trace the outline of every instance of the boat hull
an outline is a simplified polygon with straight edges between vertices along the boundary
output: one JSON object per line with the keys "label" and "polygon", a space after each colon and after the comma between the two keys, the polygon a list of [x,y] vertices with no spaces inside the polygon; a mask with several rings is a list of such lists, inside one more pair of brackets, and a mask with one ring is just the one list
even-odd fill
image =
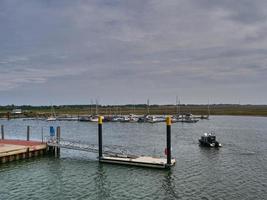
{"label": "boat hull", "polygon": [[217,142],[212,143],[206,142],[200,139],[199,140],[199,144],[202,146],[213,148],[218,148],[222,146],[219,142],[215,141]]}

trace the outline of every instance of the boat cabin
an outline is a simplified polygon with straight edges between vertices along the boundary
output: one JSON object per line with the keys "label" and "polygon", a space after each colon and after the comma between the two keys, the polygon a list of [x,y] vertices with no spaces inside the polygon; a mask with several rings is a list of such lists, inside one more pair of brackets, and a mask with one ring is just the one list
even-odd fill
{"label": "boat cabin", "polygon": [[201,140],[208,143],[215,143],[216,141],[216,136],[209,134],[205,133],[204,136],[201,136]]}

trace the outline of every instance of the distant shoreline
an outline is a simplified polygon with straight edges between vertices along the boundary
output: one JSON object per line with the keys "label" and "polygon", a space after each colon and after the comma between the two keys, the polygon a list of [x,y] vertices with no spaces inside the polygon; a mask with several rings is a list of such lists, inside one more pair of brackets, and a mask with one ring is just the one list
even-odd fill
{"label": "distant shoreline", "polygon": [[[267,116],[267,105],[249,105],[227,104],[198,105],[187,105],[183,104],[179,106],[177,105],[152,105],[148,106],[144,104],[140,104],[136,105],[132,104],[126,105],[67,105],[53,106],[54,111],[58,115],[76,115],[76,116],[101,114],[102,115],[121,115],[134,114],[141,115],[148,114],[155,115],[153,114],[166,115],[174,115],[178,113],[190,113],[194,115],[218,115],[241,116]],[[51,115],[51,106],[30,106],[26,105],[22,106],[11,105],[7,106],[0,106],[0,118],[6,117],[8,115],[11,117],[46,117]],[[11,113],[15,109],[21,109],[21,113]]]}

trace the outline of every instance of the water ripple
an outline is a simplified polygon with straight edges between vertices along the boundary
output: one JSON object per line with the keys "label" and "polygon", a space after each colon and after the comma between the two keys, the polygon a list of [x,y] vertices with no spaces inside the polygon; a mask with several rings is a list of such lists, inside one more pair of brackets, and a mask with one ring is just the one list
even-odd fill
{"label": "water ripple", "polygon": [[[267,126],[265,118],[257,118],[256,122],[254,118],[230,117],[219,116],[207,121],[201,121],[193,125],[174,124],[172,128],[172,154],[177,160],[176,165],[169,171],[98,163],[95,154],[66,150],[62,150],[61,158],[45,157],[3,164],[0,168],[0,200],[41,199],[57,199],[61,200],[76,199],[106,199],[110,200],[125,199],[167,199],[201,199],[205,200],[220,199],[267,199],[266,191],[267,183],[267,148],[266,144],[267,138]],[[133,152],[140,154],[159,154],[164,156],[165,138],[165,124],[109,124],[104,125],[104,143],[126,146]],[[97,141],[97,137],[95,124],[71,122],[57,122],[62,128],[62,133],[66,137],[74,138],[78,137],[92,143]],[[6,127],[7,136],[18,137],[24,137],[20,130],[30,123],[36,133],[33,137],[39,138],[38,130],[49,125],[47,122],[28,122],[12,120],[3,122]],[[218,139],[224,146],[220,149],[209,149],[198,146],[198,138],[203,132],[207,132],[207,126],[215,131]],[[255,121],[248,128],[247,124],[251,121]],[[11,135],[10,130],[16,130]]]}

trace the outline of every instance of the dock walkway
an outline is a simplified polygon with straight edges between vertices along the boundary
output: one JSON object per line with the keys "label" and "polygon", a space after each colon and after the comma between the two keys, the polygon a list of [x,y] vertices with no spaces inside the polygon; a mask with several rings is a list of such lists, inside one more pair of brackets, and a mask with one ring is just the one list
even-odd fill
{"label": "dock walkway", "polygon": [[47,149],[47,145],[43,143],[35,141],[31,141],[17,140],[3,139],[5,140],[0,140],[0,163],[4,163],[10,161],[22,159],[24,158],[36,156],[44,154]]}
{"label": "dock walkway", "polygon": [[169,165],[168,166],[166,158],[158,158],[147,156],[139,156],[134,158],[122,157],[104,156],[101,159],[100,157],[100,162],[116,164],[120,164],[129,165],[146,167],[159,168],[167,168],[172,166],[176,163],[175,159],[171,159],[171,164]]}

